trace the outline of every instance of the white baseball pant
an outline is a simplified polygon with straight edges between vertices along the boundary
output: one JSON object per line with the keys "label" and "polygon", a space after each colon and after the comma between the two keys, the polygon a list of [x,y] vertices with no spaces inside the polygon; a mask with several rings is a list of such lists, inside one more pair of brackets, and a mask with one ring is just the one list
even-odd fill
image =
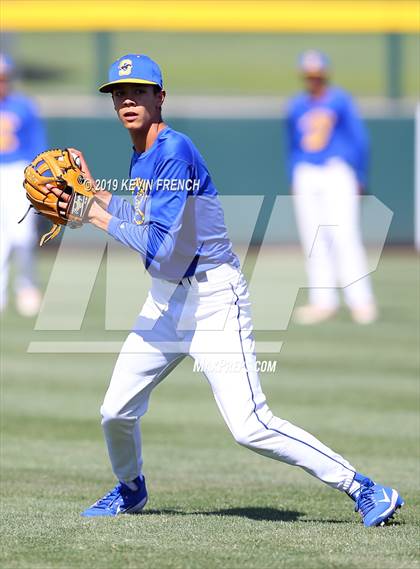
{"label": "white baseball pant", "polygon": [[23,185],[24,169],[27,164],[23,161],[0,165],[0,210],[1,214],[0,235],[0,309],[4,307],[7,301],[7,291],[11,253],[16,250],[17,271],[16,290],[34,286],[33,268],[34,262],[34,246],[36,238],[36,219],[34,213],[30,212],[23,222],[19,224],[18,221],[23,217],[29,205]]}
{"label": "white baseball pant", "polygon": [[[219,409],[237,443],[268,457],[301,467],[330,486],[343,491],[348,491],[356,471],[346,460],[305,431],[273,415],[268,406],[261,388],[256,367],[255,345],[253,337],[249,296],[245,279],[240,271],[226,264],[206,272],[208,282],[199,282],[194,278],[184,279],[179,286],[160,279],[152,279],[152,287],[136,323],[134,331],[128,335],[118,359],[101,410],[103,428],[114,473],[119,480],[126,482],[134,480],[142,472],[142,456],[139,423],[142,416],[146,413],[151,392],[185,356],[189,355],[202,364]],[[220,366],[221,359],[228,365]]]}
{"label": "white baseball pant", "polygon": [[309,303],[325,308],[335,309],[339,303],[337,287],[342,286],[346,304],[352,309],[374,303],[365,252],[363,247],[359,225],[360,198],[356,176],[350,166],[338,159],[333,159],[324,165],[315,165],[308,163],[301,163],[294,169],[293,184],[294,201],[298,227],[305,255],[309,290]]}

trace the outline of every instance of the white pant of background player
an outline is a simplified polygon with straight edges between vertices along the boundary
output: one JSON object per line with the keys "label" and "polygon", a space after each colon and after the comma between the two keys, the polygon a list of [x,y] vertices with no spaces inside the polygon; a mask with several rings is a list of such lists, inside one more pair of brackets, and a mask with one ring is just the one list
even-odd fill
{"label": "white pant of background player", "polygon": [[14,287],[17,298],[18,309],[24,314],[31,315],[36,314],[39,303],[39,293],[34,284],[34,247],[36,239],[36,218],[31,211],[22,223],[18,223],[27,210],[29,205],[23,185],[24,169],[27,164],[23,161],[0,165],[0,208],[1,214],[0,237],[0,310],[4,309],[7,303],[8,297],[7,293],[11,258],[13,253],[16,258],[16,275]]}
{"label": "white pant of background player", "polygon": [[[305,431],[273,415],[268,406],[256,370],[256,361],[249,298],[246,282],[240,271],[225,264],[207,272],[208,282],[199,282],[194,278],[183,280],[180,286],[158,279],[152,279],[152,287],[134,328],[138,331],[130,333],[118,358],[101,411],[103,427],[114,473],[119,480],[129,482],[135,479],[142,471],[142,458],[139,420],[146,413],[152,389],[188,354],[202,364],[221,414],[237,442],[261,454],[302,468],[332,487],[345,491],[352,486],[355,470],[348,462]],[[221,368],[218,363],[222,360],[232,365]]]}
{"label": "white pant of background player", "polygon": [[344,162],[338,159],[332,159],[324,165],[315,165],[301,162],[295,169],[293,175],[293,190],[295,197],[295,208],[298,226],[305,255],[307,268],[310,305],[333,311],[339,307],[339,297],[337,287],[344,286],[343,292],[345,301],[349,308],[354,312],[374,307],[374,300],[359,225],[360,200],[357,179],[352,169]]}

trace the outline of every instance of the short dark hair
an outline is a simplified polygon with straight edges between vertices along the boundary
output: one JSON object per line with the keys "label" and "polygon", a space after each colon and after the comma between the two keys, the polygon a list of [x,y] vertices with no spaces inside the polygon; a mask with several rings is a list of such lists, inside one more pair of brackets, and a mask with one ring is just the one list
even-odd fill
{"label": "short dark hair", "polygon": [[158,85],[153,85],[153,90],[154,94],[157,94],[162,91],[162,88]]}

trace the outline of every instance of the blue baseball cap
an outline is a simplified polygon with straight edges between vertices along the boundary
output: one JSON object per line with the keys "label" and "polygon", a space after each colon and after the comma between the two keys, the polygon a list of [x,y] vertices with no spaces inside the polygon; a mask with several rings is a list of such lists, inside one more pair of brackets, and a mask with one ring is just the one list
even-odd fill
{"label": "blue baseball cap", "polygon": [[110,66],[108,77],[108,82],[100,87],[99,91],[105,93],[112,92],[112,88],[116,85],[130,83],[157,85],[163,90],[163,80],[161,71],[157,63],[144,54],[128,54],[121,57]]}
{"label": "blue baseball cap", "polygon": [[0,53],[0,75],[3,76],[9,76],[14,73],[15,69],[15,66],[13,61],[11,57],[8,55],[4,53]]}
{"label": "blue baseball cap", "polygon": [[323,53],[319,51],[315,50],[308,50],[301,54],[298,65],[300,70],[306,75],[317,76],[325,76],[328,72],[330,68],[330,62],[328,57]]}

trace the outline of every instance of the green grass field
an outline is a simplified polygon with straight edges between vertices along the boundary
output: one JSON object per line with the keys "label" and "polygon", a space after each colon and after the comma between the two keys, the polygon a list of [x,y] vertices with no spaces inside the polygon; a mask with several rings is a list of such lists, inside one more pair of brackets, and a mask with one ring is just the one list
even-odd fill
{"label": "green grass field", "polygon": [[[43,32],[14,34],[10,47],[17,61],[33,72],[35,68],[43,76],[26,82],[25,89],[34,93],[97,93],[98,82],[104,82],[107,77],[97,78],[96,59],[103,55],[106,65],[124,53],[146,53],[158,61],[164,73],[166,88],[169,94],[227,94],[289,95],[301,88],[296,69],[297,56],[304,50],[312,48],[321,49],[330,55],[334,68],[334,80],[358,96],[382,96],[386,95],[387,49],[386,36],[382,34],[314,34],[208,33],[144,32],[114,32],[109,37],[108,56],[104,55],[104,47],[93,33],[49,33]],[[414,34],[404,34],[401,43],[402,66],[401,71],[403,96],[418,97],[418,63],[419,37]],[[55,76],[44,76],[47,71],[55,72]],[[62,53],[71,54],[63,59]],[[59,44],[60,49],[50,49]]]}
{"label": "green grass field", "polygon": [[[204,377],[192,372],[192,361],[184,361],[154,393],[150,409],[143,422],[145,467],[151,499],[143,515],[104,519],[82,519],[78,514],[114,484],[100,427],[99,408],[116,355],[64,354],[26,354],[29,341],[55,335],[32,330],[34,322],[20,318],[11,307],[4,316],[2,331],[2,442],[1,475],[3,540],[1,562],[4,568],[175,569],[217,568],[388,569],[417,567],[419,529],[418,396],[418,258],[407,251],[386,252],[373,278],[381,312],[380,322],[364,328],[353,325],[345,311],[334,321],[309,329],[292,325],[277,336],[284,341],[276,373],[263,375],[262,382],[273,412],[304,427],[345,456],[364,473],[398,488],[407,501],[394,526],[366,530],[353,510],[351,501],[295,468],[258,456],[234,443],[218,412]],[[102,338],[103,277],[101,273],[81,332],[58,333],[59,338]],[[283,264],[285,275],[297,266],[290,252],[268,257],[262,269],[269,283],[273,260]],[[53,257],[46,255],[41,260],[43,282],[47,280]],[[254,313],[264,309],[266,298],[253,298]],[[105,337],[120,338],[125,334],[107,332]],[[273,338],[274,333],[260,334],[256,337]]]}

